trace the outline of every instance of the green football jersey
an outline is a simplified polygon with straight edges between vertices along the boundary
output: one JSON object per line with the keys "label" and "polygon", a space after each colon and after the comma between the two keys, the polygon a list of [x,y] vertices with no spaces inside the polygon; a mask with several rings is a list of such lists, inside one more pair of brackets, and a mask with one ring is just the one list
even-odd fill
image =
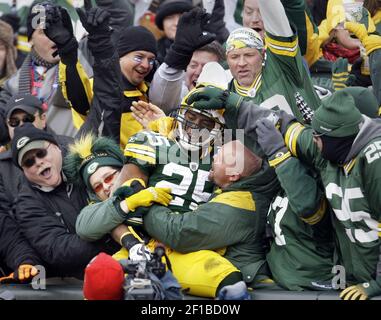
{"label": "green football jersey", "polygon": [[267,260],[275,281],[281,286],[290,290],[300,290],[311,289],[316,290],[329,288],[331,285],[333,261],[333,243],[331,219],[324,193],[315,173],[297,159],[293,157],[276,167],[275,171],[283,189],[277,195],[270,205],[267,218],[268,226],[274,239],[271,244],[270,251],[267,256]]}
{"label": "green football jersey", "polygon": [[271,244],[270,250],[266,257],[275,282],[288,290],[310,290],[329,289],[333,276],[332,272],[333,262],[333,243],[330,237],[331,228],[329,215],[327,211],[318,223],[311,225],[301,219],[291,208],[286,194],[283,190],[277,196],[271,204],[269,210],[267,219],[269,227],[274,238]]}
{"label": "green football jersey", "polygon": [[130,138],[125,148],[124,152],[127,163],[131,163],[137,165],[149,178],[148,186],[165,187],[171,188],[173,199],[169,205],[169,208],[174,211],[185,212],[196,209],[199,204],[207,202],[213,192],[214,184],[208,179],[212,158],[210,153],[201,159],[199,152],[189,154],[174,141],[158,133],[150,131],[141,131]]}
{"label": "green football jersey", "polygon": [[298,120],[303,123],[310,123],[313,115],[313,111],[317,109],[320,101],[315,91],[311,80],[303,63],[298,44],[298,39],[296,35],[289,37],[279,37],[266,33],[265,43],[266,42],[265,64],[261,72],[257,77],[250,88],[243,88],[239,86],[235,79],[231,81],[229,89],[234,92],[252,99],[257,104],[267,108],[272,108],[277,107],[291,114],[294,114]]}
{"label": "green football jersey", "polygon": [[[336,234],[341,262],[345,268],[347,281],[356,283],[368,281],[374,278],[380,253],[380,244],[379,235],[381,231],[379,223],[381,216],[381,135],[372,139],[366,139],[364,144],[354,158],[342,167],[337,166],[322,158],[317,146],[313,141],[311,129],[304,128],[299,124],[293,124],[288,129],[286,136],[286,142],[291,152],[302,160],[314,166],[319,171],[325,190],[326,196],[334,212],[333,226]],[[377,126],[367,130],[363,125],[362,135],[370,134],[372,130],[377,130]]]}

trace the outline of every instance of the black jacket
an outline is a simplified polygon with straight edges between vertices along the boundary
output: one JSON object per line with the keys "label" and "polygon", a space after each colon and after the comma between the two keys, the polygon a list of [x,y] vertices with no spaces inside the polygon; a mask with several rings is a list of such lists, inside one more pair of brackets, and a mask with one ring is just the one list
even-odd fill
{"label": "black jacket", "polygon": [[29,244],[24,238],[19,231],[19,227],[16,221],[10,216],[6,212],[0,211],[0,275],[3,276],[7,275],[11,272],[15,271],[20,264],[29,264],[36,265],[41,263],[37,253],[33,250]]}
{"label": "black jacket", "polygon": [[19,187],[21,182],[21,178],[23,174],[21,170],[13,164],[12,160],[11,151],[7,149],[7,151],[0,153],[0,212],[8,213],[9,215],[13,215],[14,205],[14,200],[18,192]]}
{"label": "black jacket", "polygon": [[[94,96],[90,111],[85,122],[80,129],[78,135],[82,135],[90,131],[97,135],[102,135],[114,139],[119,145],[121,133],[121,122],[122,114],[129,113],[133,101],[144,100],[148,101],[148,92],[140,89],[130,83],[123,77],[120,69],[119,58],[115,51],[113,56],[108,58],[102,59],[95,58],[95,63],[93,68],[94,72],[94,83],[93,88]],[[129,130],[133,129],[126,123],[124,134],[129,136]],[[141,86],[148,90],[148,84],[144,82]]]}
{"label": "black jacket", "polygon": [[17,222],[13,219],[14,207],[14,199],[21,182],[22,172],[20,169],[13,164],[10,150],[0,153],[0,266],[1,270],[0,271],[1,276],[7,275],[18,267],[19,264],[24,263],[33,263],[38,262],[37,254],[33,250],[19,232]]}
{"label": "black jacket", "polygon": [[[22,263],[39,264],[41,261],[37,254],[32,248],[26,239],[22,236],[17,222],[14,218],[15,210],[15,202],[23,180],[23,173],[21,169],[13,164],[12,160],[11,149],[0,153],[0,267],[5,274],[9,273],[14,270]],[[56,136],[58,142],[65,145],[72,139],[61,136]]]}
{"label": "black jacket", "polygon": [[83,277],[84,268],[92,258],[102,251],[111,254],[115,253],[120,246],[115,243],[110,237],[105,238],[97,242],[90,243],[80,239],[75,230],[76,219],[82,208],[88,204],[88,200],[86,190],[67,183],[64,181],[52,191],[46,192],[33,185],[23,176],[20,190],[16,200],[16,217],[22,232],[33,248],[36,250],[43,261],[48,276],[70,276],[79,278]]}
{"label": "black jacket", "polygon": [[119,247],[110,238],[92,243],[81,240],[75,231],[75,227],[76,219],[81,209],[88,204],[86,191],[64,182],[52,191],[46,192],[37,189],[29,184],[25,179],[17,199],[16,216],[22,232],[32,246],[44,261],[43,265],[45,266],[48,276],[70,276],[82,278],[84,269],[90,260],[99,253],[103,251],[109,254],[115,253]]}

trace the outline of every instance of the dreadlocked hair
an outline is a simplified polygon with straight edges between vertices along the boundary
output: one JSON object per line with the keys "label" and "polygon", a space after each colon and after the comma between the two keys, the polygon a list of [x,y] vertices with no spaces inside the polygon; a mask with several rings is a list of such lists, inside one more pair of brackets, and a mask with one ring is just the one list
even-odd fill
{"label": "dreadlocked hair", "polygon": [[122,167],[124,163],[124,156],[119,146],[113,139],[106,137],[95,137],[93,134],[89,133],[75,140],[73,144],[69,145],[69,151],[64,161],[63,170],[66,177],[69,183],[73,183],[80,186],[86,185],[86,181],[83,181],[82,173],[82,169],[92,160],[99,157],[111,157],[120,162],[120,167]]}

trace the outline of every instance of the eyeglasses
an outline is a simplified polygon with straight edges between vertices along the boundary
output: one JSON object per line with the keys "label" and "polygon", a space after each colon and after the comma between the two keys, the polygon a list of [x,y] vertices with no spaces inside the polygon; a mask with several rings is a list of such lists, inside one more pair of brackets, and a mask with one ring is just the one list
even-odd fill
{"label": "eyeglasses", "polygon": [[29,157],[26,157],[22,162],[22,167],[30,168],[31,167],[35,164],[36,160],[36,157],[40,159],[45,158],[48,152],[48,148],[49,148],[51,144],[49,142],[49,145],[44,149],[37,149],[37,152],[33,153],[34,154]]}
{"label": "eyeglasses", "polygon": [[28,123],[33,123],[35,120],[35,116],[31,114],[26,114],[21,120],[17,118],[10,118],[8,121],[9,126],[12,127],[18,127],[20,124],[22,120],[23,123],[30,122]]}
{"label": "eyeglasses", "polygon": [[142,56],[136,55],[131,58],[136,62],[139,63],[139,64],[143,62],[144,59],[147,59],[148,60],[148,64],[151,66],[153,66],[155,63],[155,59],[153,58],[147,58]]}
{"label": "eyeglasses", "polygon": [[98,193],[105,189],[104,188],[103,185],[106,184],[110,184],[114,179],[117,173],[119,173],[119,171],[117,170],[112,173],[104,178],[103,181],[94,187],[93,188],[94,192],[97,193]]}

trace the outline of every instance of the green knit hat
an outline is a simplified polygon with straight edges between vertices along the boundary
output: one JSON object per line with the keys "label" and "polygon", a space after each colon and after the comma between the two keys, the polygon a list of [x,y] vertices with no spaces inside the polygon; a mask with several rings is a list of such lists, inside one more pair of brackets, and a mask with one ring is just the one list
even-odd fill
{"label": "green knit hat", "polygon": [[377,118],[379,110],[379,105],[375,96],[368,88],[356,86],[348,87],[341,90],[348,93],[354,98],[356,107],[358,108],[361,113],[371,118]]}
{"label": "green knit hat", "polygon": [[322,101],[320,107],[315,112],[311,125],[314,130],[319,134],[334,137],[345,137],[354,135],[359,132],[359,125],[362,120],[362,116],[360,112],[356,107],[354,99],[349,93],[341,89]]}
{"label": "green knit hat", "polygon": [[92,190],[92,188],[89,181],[92,174],[100,167],[108,166],[118,168],[122,168],[124,163],[124,156],[118,145],[112,139],[105,137],[99,137],[97,138],[90,134],[88,134],[75,141],[69,148],[69,152],[65,159],[63,169],[66,176],[69,182],[75,183],[78,185],[85,185],[88,190]]}

